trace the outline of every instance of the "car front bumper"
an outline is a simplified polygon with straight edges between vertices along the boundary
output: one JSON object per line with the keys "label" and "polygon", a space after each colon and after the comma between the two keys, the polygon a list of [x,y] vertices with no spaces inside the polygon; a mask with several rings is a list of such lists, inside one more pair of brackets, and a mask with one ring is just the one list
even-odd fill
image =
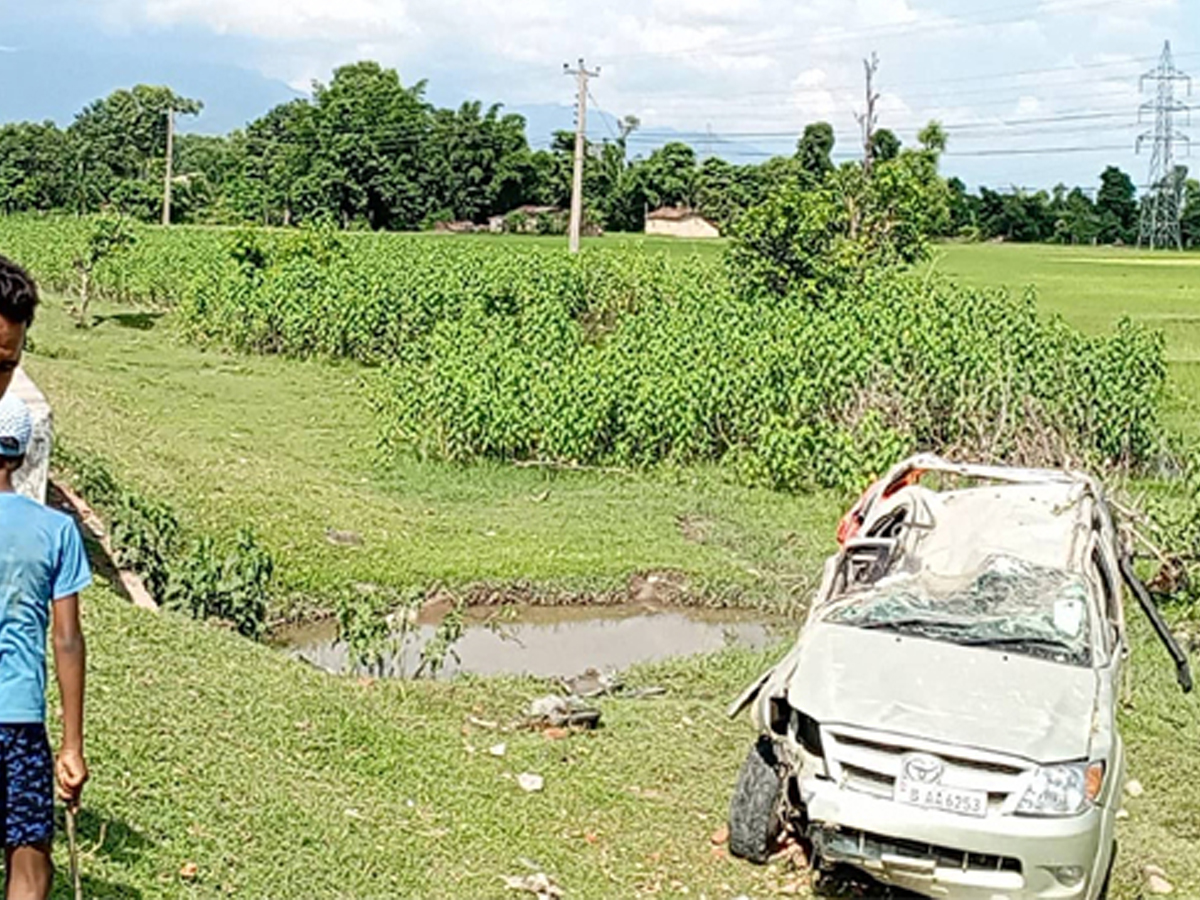
{"label": "car front bumper", "polygon": [[[928,896],[972,900],[1095,900],[1107,869],[1112,844],[1113,812],[1097,807],[1072,818],[1038,818],[991,814],[981,819],[903,805],[882,797],[843,788],[827,778],[809,776],[798,783],[807,815],[810,836],[825,862],[849,864],[870,874],[876,880]],[[1054,873],[1075,866],[1083,875],[1077,883],[1063,882]]]}

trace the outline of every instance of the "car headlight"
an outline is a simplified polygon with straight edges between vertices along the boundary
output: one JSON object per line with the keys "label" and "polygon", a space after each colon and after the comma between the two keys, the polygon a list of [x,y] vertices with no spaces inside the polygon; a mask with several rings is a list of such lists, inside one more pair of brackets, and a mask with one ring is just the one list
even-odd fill
{"label": "car headlight", "polygon": [[1079,814],[1086,810],[1098,797],[1103,784],[1104,762],[1092,762],[1040,767],[1036,769],[1016,809],[1017,814],[1036,816],[1067,816]]}

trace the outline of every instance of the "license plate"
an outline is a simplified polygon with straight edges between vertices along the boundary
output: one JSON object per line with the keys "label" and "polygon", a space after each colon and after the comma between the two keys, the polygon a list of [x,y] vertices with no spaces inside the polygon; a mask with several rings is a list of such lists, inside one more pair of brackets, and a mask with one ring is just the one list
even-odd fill
{"label": "license plate", "polygon": [[972,790],[947,787],[937,784],[929,784],[901,778],[896,781],[894,791],[894,800],[902,804],[977,817],[986,817],[988,796],[985,791]]}

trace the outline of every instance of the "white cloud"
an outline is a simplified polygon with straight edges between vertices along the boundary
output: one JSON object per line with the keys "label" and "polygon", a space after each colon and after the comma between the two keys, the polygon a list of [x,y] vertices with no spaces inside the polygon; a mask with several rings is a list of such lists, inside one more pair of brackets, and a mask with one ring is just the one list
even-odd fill
{"label": "white cloud", "polygon": [[1016,116],[1032,116],[1041,111],[1042,107],[1042,102],[1038,97],[1025,95],[1019,98],[1014,112]]}
{"label": "white cloud", "polygon": [[[586,4],[551,0],[290,0],[100,0],[117,20],[166,27],[184,25],[257,40],[257,58],[246,62],[298,88],[328,78],[334,65],[369,57],[398,69],[406,83],[428,76],[435,91],[515,104],[571,103],[573,85],[561,75],[561,63],[582,57],[604,71],[591,88],[600,106],[613,113],[641,115],[645,129],[749,133],[744,142],[759,149],[754,133],[798,133],[807,122],[820,117],[833,123],[843,149],[857,142],[854,114],[863,104],[863,56],[879,51],[880,123],[910,141],[924,121],[937,117],[949,125],[952,150],[999,149],[1124,141],[1114,114],[1127,109],[1132,118],[1138,101],[1136,77],[1145,68],[1144,57],[1156,54],[1168,23],[1184,20],[1180,0],[1114,0],[1096,5],[1077,0],[1042,0],[1038,11],[940,0],[615,0]],[[1006,118],[1051,117],[1083,110],[1114,113],[1113,123],[1056,123],[1016,130],[999,126]],[[954,132],[954,124],[995,126]],[[1027,168],[1039,159],[1024,157],[1018,163]],[[1089,159],[1076,157],[1073,164],[1091,166]]]}

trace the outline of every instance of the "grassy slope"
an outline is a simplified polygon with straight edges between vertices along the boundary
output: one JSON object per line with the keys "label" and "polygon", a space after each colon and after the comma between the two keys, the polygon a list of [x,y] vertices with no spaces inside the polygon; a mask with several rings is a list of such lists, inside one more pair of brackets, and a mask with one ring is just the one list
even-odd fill
{"label": "grassy slope", "polygon": [[[383,473],[374,464],[374,427],[361,382],[371,374],[357,367],[205,352],[171,343],[168,324],[158,319],[101,309],[102,322],[89,332],[77,330],[53,300],[36,325],[28,368],[54,404],[59,431],[72,448],[102,453],[124,481],[173,504],[186,520],[226,532],[251,523],[281,559],[285,591],[304,600],[359,581],[403,587],[527,580],[547,587],[606,590],[623,587],[631,573],[652,569],[679,569],[691,575],[694,587],[718,597],[742,591],[757,600],[784,600],[815,571],[814,562],[826,550],[841,500],[825,496],[789,498],[730,485],[717,473],[695,471],[654,478],[552,473],[492,465],[461,469],[409,461]],[[360,533],[363,547],[333,546],[326,538],[328,528]]]}
{"label": "grassy slope", "polygon": [[[310,670],[262,647],[180,617],[136,610],[104,588],[88,596],[86,619],[92,662],[89,742],[94,775],[81,825],[85,847],[95,844],[104,825],[105,842],[85,859],[89,898],[221,897],[288,898],[503,897],[500,875],[523,873],[525,857],[559,878],[571,898],[630,897],[654,893],[722,898],[771,896],[793,877],[778,868],[763,870],[715,857],[708,837],[723,819],[732,781],[751,735],[746,720],[725,721],[722,707],[769,660],[770,654],[734,652],[632,672],[631,683],[659,683],[671,689],[668,697],[655,701],[603,700],[604,729],[554,742],[534,733],[462,732],[468,715],[507,721],[544,688],[534,682],[507,680],[437,684],[359,683]],[[1114,897],[1135,898],[1140,867],[1151,860],[1164,865],[1182,897],[1200,897],[1200,759],[1192,750],[1200,740],[1195,704],[1177,693],[1164,660],[1138,623],[1133,711],[1125,717],[1132,771],[1148,789],[1121,827],[1122,852]],[[526,796],[504,775],[527,771],[545,776],[545,792]],[[198,880],[186,884],[177,873],[189,861],[198,866]],[[485,750],[499,739],[508,742],[506,757],[493,759]]]}

